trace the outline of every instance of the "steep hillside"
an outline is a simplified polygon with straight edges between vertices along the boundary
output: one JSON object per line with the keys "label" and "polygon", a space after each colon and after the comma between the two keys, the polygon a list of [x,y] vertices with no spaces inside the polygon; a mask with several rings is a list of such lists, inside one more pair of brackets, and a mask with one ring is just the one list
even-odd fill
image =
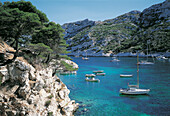
{"label": "steep hillside", "polygon": [[[84,21],[78,21],[79,26],[80,28],[82,24],[83,25],[81,29],[75,29],[75,32],[74,30],[77,26],[77,22],[72,23],[70,24],[68,23],[64,25],[72,25],[71,27],[67,26],[65,39],[66,39],[68,44],[69,44],[68,50],[72,52],[68,55],[83,55],[83,56],[87,54],[89,56],[102,56],[120,53],[121,52],[137,52],[135,51],[139,50],[142,52],[146,52],[146,50],[147,42],[150,46],[150,50],[154,53],[155,52],[169,52],[170,48],[170,39],[168,39],[170,34],[170,15],[169,17],[170,11],[170,1],[166,0],[165,2],[158,4],[152,6],[146,9],[142,12],[138,11],[132,11],[128,13],[124,14],[113,19],[106,20],[101,22],[98,22],[90,21],[94,24],[89,26],[89,22],[85,24]],[[71,28],[71,35],[69,29],[70,31]]]}

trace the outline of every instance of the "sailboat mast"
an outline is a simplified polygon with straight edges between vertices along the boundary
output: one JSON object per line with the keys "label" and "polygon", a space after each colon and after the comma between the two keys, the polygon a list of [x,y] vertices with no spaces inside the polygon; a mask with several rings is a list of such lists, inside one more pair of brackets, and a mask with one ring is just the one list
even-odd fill
{"label": "sailboat mast", "polygon": [[139,57],[137,52],[137,85],[139,89],[139,63],[138,65],[139,61]]}
{"label": "sailboat mast", "polygon": [[147,42],[147,62],[148,60],[148,40]]}

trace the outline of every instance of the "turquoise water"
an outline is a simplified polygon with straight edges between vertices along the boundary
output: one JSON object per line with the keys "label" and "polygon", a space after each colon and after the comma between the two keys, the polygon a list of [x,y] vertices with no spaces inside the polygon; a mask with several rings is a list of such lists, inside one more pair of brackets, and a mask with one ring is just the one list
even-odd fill
{"label": "turquoise water", "polygon": [[[140,88],[151,88],[149,95],[129,96],[123,95],[119,95],[119,88],[127,88],[127,83],[132,84],[136,84],[136,58],[130,57],[123,57],[119,58],[121,62],[110,62],[111,58],[109,57],[90,57],[91,60],[85,61],[80,58],[73,58],[73,60],[79,65],[79,69],[76,75],[72,75],[60,76],[61,80],[65,83],[70,90],[70,97],[80,104],[80,107],[75,114],[75,116],[80,116],[78,115],[85,116],[145,116],[147,115],[166,116],[170,115],[170,62],[164,62],[156,61],[154,65],[141,65],[139,71],[140,69]],[[97,76],[96,78],[100,79],[100,83],[90,82],[85,82],[85,74],[92,73],[93,70],[104,70],[107,76]],[[119,75],[121,73],[130,73],[134,75],[132,78],[120,78]],[[86,107],[87,111],[83,111]]]}

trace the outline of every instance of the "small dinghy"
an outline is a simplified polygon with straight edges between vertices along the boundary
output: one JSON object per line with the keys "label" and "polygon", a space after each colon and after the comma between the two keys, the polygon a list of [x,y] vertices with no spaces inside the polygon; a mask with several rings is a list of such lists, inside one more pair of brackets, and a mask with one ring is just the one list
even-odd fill
{"label": "small dinghy", "polygon": [[120,77],[132,77],[134,75],[130,74],[120,74]]}
{"label": "small dinghy", "polygon": [[93,71],[93,73],[103,73],[105,71],[101,70],[96,70],[98,71]]}
{"label": "small dinghy", "polygon": [[89,58],[87,57],[82,57],[83,60],[89,60]]}
{"label": "small dinghy", "polygon": [[106,73],[98,73],[95,75],[101,76],[105,76]]}
{"label": "small dinghy", "polygon": [[93,74],[87,74],[84,76],[89,77],[95,77],[97,75]]}
{"label": "small dinghy", "polygon": [[93,78],[95,77],[91,78],[86,77],[86,79],[84,80],[91,82],[100,82],[100,80],[98,79]]}
{"label": "small dinghy", "polygon": [[109,62],[119,62],[121,60],[115,59],[114,59]]}

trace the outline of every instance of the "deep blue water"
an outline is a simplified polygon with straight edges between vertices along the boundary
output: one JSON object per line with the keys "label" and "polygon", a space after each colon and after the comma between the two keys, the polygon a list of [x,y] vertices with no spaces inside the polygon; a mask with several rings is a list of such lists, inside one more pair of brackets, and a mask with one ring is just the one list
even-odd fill
{"label": "deep blue water", "polygon": [[[140,116],[147,115],[166,116],[170,115],[170,62],[166,61],[167,62],[155,61],[155,65],[143,65],[139,66],[139,70],[140,88],[150,88],[151,90],[149,94],[150,95],[129,96],[119,94],[119,88],[127,88],[127,83],[132,84],[136,84],[137,78],[136,79],[137,71],[136,73],[137,62],[135,57],[120,57],[120,62],[110,62],[111,58],[109,57],[92,57],[87,61],[83,60],[79,57],[80,58],[73,58],[73,61],[79,65],[79,69],[77,75],[73,75],[59,76],[61,79],[67,86],[70,90],[70,97],[80,104],[80,107],[75,114],[77,116],[81,115],[82,116]],[[93,70],[104,70],[107,76],[97,76],[96,78],[100,79],[100,83],[90,82],[85,82],[85,74],[92,73]],[[132,78],[120,78],[120,73],[130,73],[134,75]],[[88,110],[83,112],[84,108]]]}

